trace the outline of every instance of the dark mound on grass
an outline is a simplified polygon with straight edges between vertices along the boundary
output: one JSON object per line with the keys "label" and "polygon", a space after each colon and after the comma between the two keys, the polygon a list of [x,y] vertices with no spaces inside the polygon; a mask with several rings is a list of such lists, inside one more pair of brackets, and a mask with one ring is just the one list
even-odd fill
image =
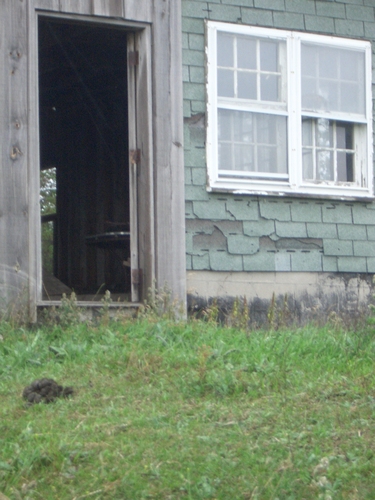
{"label": "dark mound on grass", "polygon": [[27,400],[28,404],[33,404],[42,402],[47,403],[53,402],[56,398],[61,397],[67,397],[73,394],[73,387],[63,387],[57,384],[57,382],[52,379],[47,378],[43,378],[34,381],[24,389],[22,394],[23,398]]}

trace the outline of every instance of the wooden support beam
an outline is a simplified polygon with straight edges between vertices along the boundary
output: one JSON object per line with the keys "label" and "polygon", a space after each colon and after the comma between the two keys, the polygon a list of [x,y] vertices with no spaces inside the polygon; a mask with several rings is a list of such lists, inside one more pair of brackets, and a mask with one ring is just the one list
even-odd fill
{"label": "wooden support beam", "polygon": [[186,298],[185,230],[184,186],[182,88],[181,31],[181,0],[154,0],[153,41],[153,94],[154,148],[155,229],[156,237],[155,254],[157,287],[163,287],[165,283],[169,286],[173,293],[173,298],[185,304]]}
{"label": "wooden support beam", "polygon": [[15,315],[25,315],[24,319],[28,319],[29,264],[28,243],[29,216],[28,205],[28,179],[27,168],[28,150],[27,81],[28,77],[27,44],[27,6],[25,1],[0,2],[0,122],[1,126],[0,141],[0,300],[0,307],[4,310],[4,306]]}

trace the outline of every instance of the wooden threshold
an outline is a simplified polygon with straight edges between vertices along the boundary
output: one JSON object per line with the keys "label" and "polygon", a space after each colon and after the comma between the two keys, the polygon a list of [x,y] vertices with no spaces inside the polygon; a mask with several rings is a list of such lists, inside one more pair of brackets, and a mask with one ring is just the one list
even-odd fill
{"label": "wooden threshold", "polygon": [[[78,312],[80,321],[86,322],[90,323],[100,321],[105,307],[106,309],[106,313],[111,319],[116,320],[123,318],[131,318],[135,317],[142,303],[128,302],[116,302],[104,305],[102,301],[79,301],[78,299],[74,306]],[[49,310],[58,322],[59,320],[59,310],[63,307],[61,300],[42,300],[37,303],[37,321],[43,322],[45,318],[50,316]]]}
{"label": "wooden threshold", "polygon": [[[113,302],[105,306],[111,309],[121,309],[125,308],[133,309],[137,309],[141,306],[141,302]],[[77,300],[75,303],[76,306],[81,308],[101,308],[104,306],[103,302],[99,300],[93,301],[81,301]],[[60,307],[62,304],[61,300],[42,300],[37,303],[37,307],[45,308],[46,307]]]}

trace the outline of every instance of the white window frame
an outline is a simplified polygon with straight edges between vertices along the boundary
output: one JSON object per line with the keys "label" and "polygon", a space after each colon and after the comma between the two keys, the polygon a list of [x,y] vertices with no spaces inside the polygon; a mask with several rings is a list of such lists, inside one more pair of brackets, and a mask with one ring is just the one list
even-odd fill
{"label": "white window frame", "polygon": [[[373,186],[372,89],[371,43],[367,41],[256,27],[210,21],[206,21],[207,102],[207,137],[206,146],[208,175],[207,176],[207,191],[227,191],[244,194],[308,195],[322,197],[336,197],[345,199],[374,198]],[[217,91],[217,35],[218,31],[228,34],[251,36],[274,40],[280,40],[286,42],[287,108],[287,151],[288,179],[280,180],[275,178],[269,180],[234,176],[220,175],[218,167],[218,109],[246,110],[246,104],[234,98],[218,98]],[[302,179],[302,117],[307,115],[301,112],[301,42],[308,42],[325,46],[360,51],[365,54],[365,120],[359,120],[357,115],[346,113],[332,113],[332,120],[343,120],[355,124],[360,122],[365,133],[359,134],[355,146],[356,179],[350,183],[336,183],[325,181],[307,181]],[[263,109],[267,113],[267,104]],[[251,104],[248,111],[253,111]]]}

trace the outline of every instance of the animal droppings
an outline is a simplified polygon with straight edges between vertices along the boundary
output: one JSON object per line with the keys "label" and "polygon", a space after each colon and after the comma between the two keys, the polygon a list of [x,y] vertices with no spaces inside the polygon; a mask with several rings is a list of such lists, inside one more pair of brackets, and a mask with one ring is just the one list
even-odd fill
{"label": "animal droppings", "polygon": [[58,385],[56,381],[52,379],[47,378],[43,378],[34,381],[24,389],[22,394],[23,398],[27,401],[29,405],[43,402],[48,403],[55,401],[56,398],[63,397],[67,397],[73,394],[73,387],[65,387]]}

